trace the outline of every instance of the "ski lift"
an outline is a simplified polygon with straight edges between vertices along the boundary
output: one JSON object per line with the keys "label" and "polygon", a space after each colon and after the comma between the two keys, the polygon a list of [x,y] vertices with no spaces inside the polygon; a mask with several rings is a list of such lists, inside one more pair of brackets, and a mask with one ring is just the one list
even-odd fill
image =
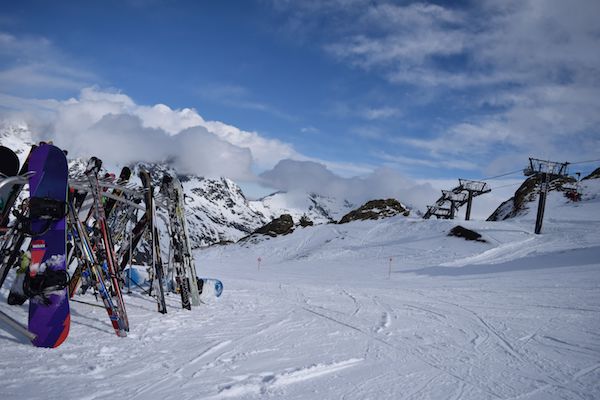
{"label": "ski lift", "polygon": [[576,173],[577,177],[577,180],[573,183],[566,183],[562,185],[564,192],[565,197],[574,202],[580,201],[581,199],[581,194],[579,191],[579,178],[581,174],[580,173]]}
{"label": "ski lift", "polygon": [[576,189],[578,188],[564,188],[565,190],[564,194],[567,198],[573,202],[577,202],[581,200],[581,193]]}
{"label": "ski lift", "polygon": [[524,176],[531,176],[535,174],[535,171],[530,167],[526,167],[523,171]]}

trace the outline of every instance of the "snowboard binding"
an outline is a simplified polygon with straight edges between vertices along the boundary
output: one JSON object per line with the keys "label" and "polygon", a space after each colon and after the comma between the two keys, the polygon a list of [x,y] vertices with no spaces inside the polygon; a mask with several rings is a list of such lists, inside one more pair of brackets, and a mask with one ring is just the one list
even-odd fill
{"label": "snowboard binding", "polygon": [[[29,212],[29,216],[24,216],[26,215],[15,210],[14,214],[17,218],[21,226],[21,230],[28,236],[41,236],[48,232],[51,228],[53,223],[60,220],[66,216],[67,212],[67,203],[63,201],[58,201],[53,199],[45,198],[31,197],[28,206]],[[41,229],[33,231],[31,222],[34,220],[41,221],[45,221],[45,223]]]}
{"label": "snowboard binding", "polygon": [[46,302],[48,302],[46,295],[52,292],[64,289],[68,286],[69,278],[68,273],[63,270],[53,271],[55,270],[47,270],[43,273],[38,273],[33,276],[26,274],[23,286],[23,290],[27,298],[40,297]]}

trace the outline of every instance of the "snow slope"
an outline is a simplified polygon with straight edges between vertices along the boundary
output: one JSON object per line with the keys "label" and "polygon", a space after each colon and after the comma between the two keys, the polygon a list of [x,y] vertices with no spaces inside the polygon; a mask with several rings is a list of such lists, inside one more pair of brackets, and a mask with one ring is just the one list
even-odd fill
{"label": "snow slope", "polygon": [[[302,228],[289,235],[251,243],[212,247],[195,253],[199,275],[220,277],[226,287],[221,299],[190,311],[179,310],[177,296],[169,296],[169,314],[158,315],[154,301],[138,292],[126,296],[132,331],[128,337],[120,340],[113,333],[103,309],[73,302],[71,337],[58,350],[35,349],[0,326],[0,388],[1,399],[94,399],[114,396],[131,399],[593,399],[600,397],[600,228],[596,201],[580,202],[569,218],[554,218],[556,207],[550,207],[542,235],[533,235],[533,221],[526,219],[501,222],[460,222],[480,232],[488,243],[470,242],[445,235],[454,226],[453,222],[402,218]],[[13,308],[5,305],[6,289],[0,290],[0,309],[25,322],[27,307]],[[98,304],[90,294],[77,300]]]}
{"label": "snow slope", "polygon": [[[167,399],[598,399],[600,393],[600,180],[587,180],[582,203],[571,203],[558,193],[550,193],[541,236],[533,234],[535,211],[502,222],[460,221],[461,225],[480,232],[487,243],[471,242],[446,235],[456,222],[397,217],[378,221],[359,221],[341,225],[327,224],[294,230],[293,234],[198,250],[195,254],[198,275],[220,278],[226,287],[221,298],[188,311],[181,309],[176,295],[168,296],[169,314],[157,314],[155,301],[137,290],[125,296],[131,328],[128,338],[117,338],[100,303],[92,295],[78,296],[72,304],[72,324],[69,339],[58,349],[36,349],[0,321],[0,399]],[[28,306],[12,307],[5,304],[13,274],[0,290],[0,309],[26,324]]]}

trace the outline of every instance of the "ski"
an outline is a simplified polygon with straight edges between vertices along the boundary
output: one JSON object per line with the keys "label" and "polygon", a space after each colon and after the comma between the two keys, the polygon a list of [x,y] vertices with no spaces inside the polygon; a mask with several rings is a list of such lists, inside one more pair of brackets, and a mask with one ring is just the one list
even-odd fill
{"label": "ski", "polygon": [[161,256],[158,230],[155,223],[156,212],[155,208],[154,199],[153,187],[150,175],[147,171],[140,170],[139,175],[143,186],[146,190],[145,194],[146,212],[146,218],[149,224],[150,234],[152,238],[152,270],[154,274],[154,278],[153,281],[156,291],[158,310],[161,313],[167,313],[164,290],[164,273]]}
{"label": "ski", "polygon": [[102,190],[98,181],[98,175],[102,161],[93,156],[89,162],[86,171],[91,189],[91,193],[94,200],[94,207],[96,222],[100,237],[99,243],[102,243],[103,257],[106,262],[119,317],[123,322],[125,330],[129,331],[129,325],[121,289],[114,250],[104,211],[101,195]]}
{"label": "ski", "polygon": [[169,175],[164,175],[161,187],[161,193],[166,197],[170,228],[171,238],[172,258],[174,266],[175,279],[181,298],[183,309],[191,309],[191,305],[198,305],[199,301],[195,272],[190,266],[193,262],[189,248],[187,233],[183,219],[185,218],[180,200],[182,195],[181,186],[177,179]]}
{"label": "ski", "polygon": [[82,222],[79,219],[75,211],[74,205],[70,202],[69,207],[69,215],[73,228],[73,233],[75,241],[88,270],[90,271],[92,282],[100,295],[114,330],[118,337],[123,337],[127,336],[126,325],[120,316],[121,314],[117,306],[113,300],[105,283],[102,268],[98,262],[86,229]]}
{"label": "ski", "polygon": [[[122,189],[113,189],[111,194],[116,198],[109,198],[106,202],[104,206],[106,218],[109,218],[115,207],[117,203],[119,197],[124,193]],[[131,174],[131,169],[128,167],[123,167],[116,183],[119,185],[123,185],[127,184],[130,178]]]}

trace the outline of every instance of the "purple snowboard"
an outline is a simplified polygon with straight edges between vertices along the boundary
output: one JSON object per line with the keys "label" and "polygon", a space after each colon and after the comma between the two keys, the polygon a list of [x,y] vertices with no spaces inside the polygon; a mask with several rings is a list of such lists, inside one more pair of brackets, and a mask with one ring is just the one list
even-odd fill
{"label": "purple snowboard", "polygon": [[70,324],[70,315],[67,288],[57,285],[47,288],[48,281],[57,281],[56,277],[66,276],[66,265],[65,261],[66,245],[65,217],[64,212],[53,220],[37,218],[34,211],[36,200],[42,199],[46,202],[53,203],[55,209],[65,208],[68,184],[68,168],[65,154],[57,147],[45,144],[40,146],[33,151],[29,160],[29,171],[37,172],[29,179],[30,191],[31,231],[39,234],[32,235],[31,262],[26,280],[33,282],[44,282],[35,286],[42,291],[30,298],[29,309],[29,320],[28,329],[37,336],[32,342],[35,346],[53,348],[59,346],[68,336]]}

